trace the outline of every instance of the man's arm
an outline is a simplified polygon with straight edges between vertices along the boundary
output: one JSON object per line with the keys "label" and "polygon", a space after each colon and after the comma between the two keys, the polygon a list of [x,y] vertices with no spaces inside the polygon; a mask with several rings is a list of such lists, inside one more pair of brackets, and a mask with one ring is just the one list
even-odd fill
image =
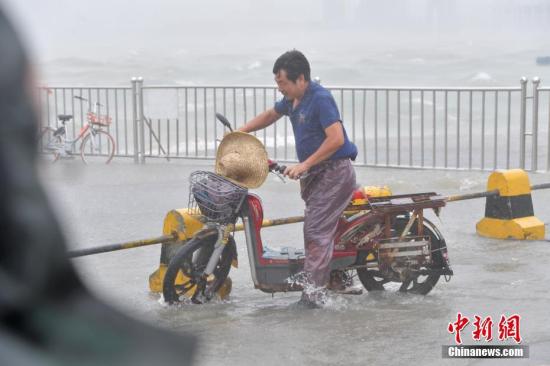
{"label": "man's arm", "polygon": [[271,108],[260,114],[249,121],[243,126],[238,129],[238,131],[245,132],[251,132],[259,130],[267,127],[279,119],[282,115],[276,112],[274,108]]}
{"label": "man's arm", "polygon": [[336,121],[324,129],[326,135],[325,139],[318,149],[302,163],[288,167],[284,174],[289,176],[292,179],[298,179],[300,175],[301,175],[315,165],[327,159],[331,156],[345,143],[343,129],[342,125],[340,121]]}

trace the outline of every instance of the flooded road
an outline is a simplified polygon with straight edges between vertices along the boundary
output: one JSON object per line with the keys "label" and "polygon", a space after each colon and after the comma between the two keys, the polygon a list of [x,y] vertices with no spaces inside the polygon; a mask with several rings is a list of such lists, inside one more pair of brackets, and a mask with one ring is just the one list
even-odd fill
{"label": "flooded road", "polygon": [[[493,344],[498,344],[498,322],[501,315],[520,314],[522,343],[530,347],[530,359],[508,361],[514,365],[550,365],[550,330],[548,326],[550,295],[550,241],[501,241],[477,237],[474,226],[484,215],[484,199],[450,203],[443,209],[440,219],[429,215],[446,239],[455,276],[448,283],[441,279],[433,291],[426,296],[392,293],[365,293],[359,296],[333,296],[325,309],[306,310],[296,307],[299,293],[269,295],[253,289],[243,234],[236,234],[240,268],[231,270],[233,290],[229,301],[200,305],[167,306],[148,290],[148,277],[159,265],[160,245],[96,255],[72,260],[74,265],[89,288],[102,299],[132,316],[172,330],[194,334],[201,339],[196,360],[198,365],[282,365],[356,365],[377,364],[461,365],[508,364],[502,361],[476,359],[464,360],[443,360],[441,346],[454,344],[454,336],[447,331],[448,323],[456,321],[457,311],[473,320],[474,315],[493,317]],[[158,236],[162,233],[163,216],[171,209],[187,207],[189,173],[197,169],[212,170],[213,161],[150,161],[144,166],[135,165],[129,160],[116,160],[109,166],[92,165],[85,167],[78,159],[40,167],[43,178],[71,249],[88,247]],[[366,185],[388,185],[395,194],[435,191],[441,194],[456,194],[484,191],[489,173],[406,170],[371,168],[356,168],[358,183]],[[283,183],[272,175],[261,188],[255,191],[263,199],[265,218],[273,218],[302,215],[303,209],[296,182]],[[271,246],[303,246],[301,224],[264,229],[263,240]],[[545,223],[550,223],[550,189],[533,192],[535,215]],[[531,184],[550,182],[550,174],[530,175]],[[465,344],[486,344],[473,341],[470,326],[461,334]]]}

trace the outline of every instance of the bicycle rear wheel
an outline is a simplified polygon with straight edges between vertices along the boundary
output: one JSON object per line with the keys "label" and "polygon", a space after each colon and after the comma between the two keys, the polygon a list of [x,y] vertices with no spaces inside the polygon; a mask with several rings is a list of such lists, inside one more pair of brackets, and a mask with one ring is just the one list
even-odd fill
{"label": "bicycle rear wheel", "polygon": [[55,135],[55,129],[49,126],[43,128],[39,134],[38,145],[38,152],[41,154],[49,155],[52,162],[56,162],[60,157],[60,151],[63,147],[63,142],[61,136]]}
{"label": "bicycle rear wheel", "polygon": [[112,136],[108,132],[101,130],[93,130],[83,139],[81,146],[81,157],[84,163],[88,164],[91,156],[97,157],[97,161],[109,164],[114,156],[115,146],[115,142]]}
{"label": "bicycle rear wheel", "polygon": [[[430,237],[430,247],[432,254],[432,263],[419,269],[430,270],[439,270],[446,267],[447,263],[442,253],[446,252],[446,245],[444,239],[429,220],[424,219],[423,228],[424,235]],[[437,283],[441,275],[438,272],[426,275],[414,275],[404,282],[400,282],[399,291],[424,295],[428,294]],[[392,288],[390,282],[397,282],[396,280],[377,271],[372,271],[363,267],[357,269],[357,273],[360,280],[367,291],[382,291]],[[392,237],[398,236],[406,227],[408,219],[399,216],[391,227]],[[366,258],[370,252],[362,251],[358,255],[358,263],[366,263]],[[415,222],[407,234],[409,236],[416,236],[418,232],[418,227]],[[393,289],[398,289],[394,286]]]}

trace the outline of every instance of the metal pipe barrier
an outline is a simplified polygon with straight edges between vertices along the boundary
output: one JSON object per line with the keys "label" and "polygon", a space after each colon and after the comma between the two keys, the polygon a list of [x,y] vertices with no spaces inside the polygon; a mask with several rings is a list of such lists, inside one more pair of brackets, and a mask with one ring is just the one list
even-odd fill
{"label": "metal pipe barrier", "polygon": [[[67,257],[72,258],[121,250],[129,249],[158,244],[175,244],[181,241],[185,234],[183,233],[173,232],[172,234],[148,239],[139,240],[116,244],[111,244],[107,245],[69,251],[68,250]],[[294,216],[296,217],[291,217],[275,219],[264,219],[262,222],[262,228],[284,225],[302,222],[304,221],[304,216]],[[236,232],[245,230],[243,223],[235,225],[234,230]],[[216,233],[216,229],[204,229]]]}
{"label": "metal pipe barrier", "polygon": [[[528,79],[523,77],[517,87],[360,87],[339,86],[327,87],[333,94],[350,138],[358,147],[359,153],[355,165],[363,166],[437,169],[482,170],[507,169],[517,167],[532,171],[550,171],[550,88],[541,87],[539,78],[532,79],[532,88],[528,88]],[[218,142],[226,131],[215,120],[215,112],[225,114],[235,127],[239,127],[258,113],[273,106],[276,100],[282,97],[274,86],[145,86],[142,78],[132,78],[131,87],[108,88],[52,87],[40,88],[39,97],[42,107],[42,125],[55,125],[57,113],[75,114],[74,134],[83,123],[86,107],[72,99],[74,95],[82,95],[88,99],[102,103],[114,122],[109,131],[117,142],[116,156],[133,157],[135,162],[145,163],[146,158],[154,157],[200,159],[214,159]],[[264,143],[270,157],[279,161],[296,162],[293,134],[288,118],[284,117],[266,129],[254,133]]]}
{"label": "metal pipe barrier", "polygon": [[[146,246],[157,244],[172,244],[181,243],[182,238],[186,238],[185,233],[179,233],[176,231],[171,234],[153,238],[133,241],[117,244],[113,244],[69,251],[67,254],[69,258],[73,258],[127,249],[131,249]],[[458,195],[452,195],[444,197],[445,202],[453,202],[481,198],[485,198],[493,196],[499,196],[499,189],[495,190]],[[274,219],[264,219],[262,222],[262,228],[278,226],[296,223],[303,222],[305,216],[295,216],[291,217]],[[550,183],[546,183],[531,186],[530,190],[550,189]],[[244,230],[243,224],[236,224],[233,231],[240,231]],[[216,229],[206,229],[211,231]]]}
{"label": "metal pipe barrier", "polygon": [[73,258],[96,254],[140,247],[152,245],[157,244],[177,242],[178,238],[177,233],[170,235],[166,235],[154,238],[132,241],[118,244],[114,244],[70,251],[68,251],[67,255],[69,258]]}

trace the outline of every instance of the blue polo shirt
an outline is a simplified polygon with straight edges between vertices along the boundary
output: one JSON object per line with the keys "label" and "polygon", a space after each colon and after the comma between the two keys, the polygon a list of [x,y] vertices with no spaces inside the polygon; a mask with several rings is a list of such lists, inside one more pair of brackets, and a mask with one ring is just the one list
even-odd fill
{"label": "blue polo shirt", "polygon": [[[302,99],[296,108],[292,109],[293,101],[286,98],[286,97],[275,103],[274,109],[278,114],[289,116],[291,121],[294,133],[298,158],[300,162],[304,161],[318,149],[326,138],[325,129],[335,122],[342,122],[337,106],[331,93],[326,89],[317,83],[310,81],[305,93]],[[345,143],[329,158],[331,160],[345,158],[349,158],[355,160],[358,152],[356,147],[349,139],[342,123]]]}

